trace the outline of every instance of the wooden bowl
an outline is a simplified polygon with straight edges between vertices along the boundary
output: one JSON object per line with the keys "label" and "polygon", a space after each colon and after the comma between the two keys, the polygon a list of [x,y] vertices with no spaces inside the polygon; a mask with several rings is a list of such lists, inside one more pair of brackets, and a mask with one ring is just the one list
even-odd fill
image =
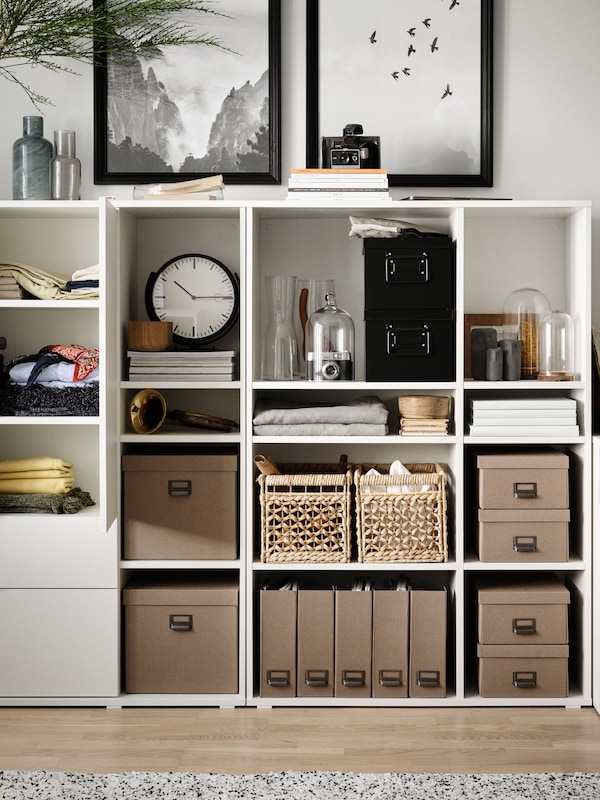
{"label": "wooden bowl", "polygon": [[165,351],[170,349],[173,343],[172,322],[152,321],[129,321],[129,349],[137,351]]}
{"label": "wooden bowl", "polygon": [[448,418],[450,409],[450,398],[445,396],[431,395],[407,395],[398,397],[398,406],[401,417],[412,419],[427,419]]}

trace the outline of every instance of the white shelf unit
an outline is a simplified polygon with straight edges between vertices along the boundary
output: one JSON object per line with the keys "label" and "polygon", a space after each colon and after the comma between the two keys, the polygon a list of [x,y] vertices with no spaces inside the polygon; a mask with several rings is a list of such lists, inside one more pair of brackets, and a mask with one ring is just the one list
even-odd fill
{"label": "white shelf unit", "polygon": [[[288,705],[447,705],[538,705],[579,706],[591,704],[591,460],[590,329],[590,210],[588,202],[546,202],[466,201],[462,202],[395,202],[378,207],[358,208],[346,204],[322,205],[280,203],[251,205],[248,211],[248,320],[247,429],[252,431],[252,410],[257,398],[266,396],[308,402],[339,402],[363,394],[378,394],[390,408],[391,436],[347,439],[324,437],[251,437],[251,455],[262,453],[285,462],[336,462],[343,452],[351,463],[403,461],[407,463],[442,462],[449,475],[450,513],[450,543],[448,563],[348,564],[266,564],[260,562],[260,530],[255,529],[248,567],[248,606],[257,608],[259,589],[277,576],[297,575],[302,586],[329,585],[352,574],[405,574],[416,584],[448,587],[452,598],[449,632],[448,695],[442,700],[403,699],[285,698],[260,697],[258,688],[260,638],[256,612],[248,617],[248,704],[259,706]],[[571,455],[572,492],[571,555],[568,563],[516,567],[524,573],[553,572],[570,586],[572,599],[571,634],[571,686],[568,698],[520,699],[483,699],[476,686],[475,634],[470,623],[473,611],[471,579],[480,572],[513,573],[515,565],[481,563],[474,549],[474,537],[464,493],[471,448],[482,445],[501,448],[541,444],[558,447]],[[364,358],[364,265],[361,239],[349,237],[349,216],[396,218],[452,235],[456,249],[456,381],[440,382],[366,382]],[[338,304],[352,315],[356,327],[355,381],[347,383],[268,382],[260,380],[260,355],[265,322],[263,277],[276,274],[334,279]],[[501,313],[504,300],[509,293],[529,284],[546,293],[552,306],[570,312],[576,327],[576,380],[570,383],[520,382],[477,382],[465,379],[463,314]],[[476,439],[466,435],[468,400],[474,396],[516,396],[524,394],[565,394],[577,398],[580,435],[574,439]],[[396,396],[401,393],[443,394],[452,397],[454,428],[450,436],[398,437]],[[248,503],[257,501],[254,477],[248,473]]]}
{"label": "white shelf unit", "polygon": [[[89,492],[96,504],[73,515],[0,514],[0,636],[3,652],[0,668],[0,703],[7,705],[105,703],[104,698],[118,692],[118,620],[119,598],[115,557],[117,519],[116,499],[106,465],[106,442],[114,423],[107,400],[114,388],[110,372],[113,343],[107,338],[105,324],[107,296],[102,290],[100,300],[0,300],[0,331],[7,340],[5,360],[38,352],[44,345],[73,343],[100,349],[100,412],[96,417],[46,416],[0,417],[0,459],[51,456],[73,463],[76,485]],[[0,259],[41,267],[70,276],[75,269],[104,262],[104,219],[99,202],[0,203]]]}
{"label": "white shelf unit", "polygon": [[[449,690],[446,699],[354,700],[352,705],[443,706],[530,705],[583,706],[598,702],[598,686],[592,687],[592,462],[590,308],[591,271],[589,202],[435,201],[393,202],[359,207],[344,203],[276,202],[154,203],[108,200],[78,203],[0,203],[0,256],[64,272],[99,261],[104,277],[100,301],[0,301],[0,333],[10,341],[6,359],[60,338],[100,345],[102,358],[101,411],[98,418],[1,418],[0,459],[35,454],[47,447],[74,461],[82,483],[98,504],[68,519],[14,514],[0,517],[0,628],[10,656],[0,667],[0,705],[255,706],[323,704],[324,700],[261,698],[258,693],[258,588],[277,575],[297,574],[309,582],[343,580],[354,574],[406,574],[416,583],[448,587],[453,601],[449,629]],[[328,462],[347,452],[350,462],[442,462],[450,478],[449,562],[443,563],[277,565],[260,563],[256,509],[256,480],[251,457],[260,451],[283,461]],[[130,399],[145,383],[126,380],[127,321],[146,318],[143,291],[148,274],[175,255],[195,250],[217,257],[240,275],[241,309],[239,325],[217,344],[240,351],[240,377],[236,382],[152,384],[166,397],[169,406],[240,419],[240,431],[223,434],[165,425],[151,437],[134,434],[127,419]],[[349,236],[349,215],[401,219],[450,234],[455,241],[457,281],[456,378],[449,382],[390,383],[365,381],[364,306],[362,241]],[[121,589],[133,574],[165,569],[228,572],[239,576],[239,692],[229,695],[126,694],[121,673]],[[239,454],[239,557],[230,561],[124,560],[121,554],[121,457],[124,453],[174,449],[185,451],[227,446]],[[567,698],[516,701],[481,699],[476,690],[470,583],[477,573],[553,572],[571,588],[571,691]],[[484,564],[477,559],[464,492],[470,450],[477,445],[505,447],[545,443],[570,453],[572,490],[571,556],[569,562],[517,567],[512,564]],[[355,381],[336,384],[260,381],[260,357],[265,321],[263,277],[278,274],[335,279],[338,303],[352,315],[356,326]],[[517,382],[509,384],[464,380],[464,313],[499,313],[507,293],[528,283],[543,291],[555,307],[568,311],[575,321],[577,373],[572,383]],[[254,437],[252,431],[254,401],[264,395],[310,401],[338,401],[375,393],[389,406],[392,434],[384,437]],[[466,435],[466,410],[471,396],[518,396],[522,394],[568,394],[577,400],[580,435],[572,440],[476,440]],[[445,394],[452,398],[454,425],[450,436],[398,437],[396,396],[401,393]],[[330,705],[350,705],[348,698],[330,698]]]}
{"label": "white shelf unit", "polygon": [[[122,454],[182,453],[197,454],[224,448],[238,456],[240,487],[246,485],[245,408],[245,394],[242,390],[242,381],[128,381],[127,372],[128,320],[147,320],[144,292],[148,276],[175,255],[197,252],[217,258],[239,276],[241,298],[245,293],[245,210],[243,205],[225,202],[213,203],[151,203],[118,201],[108,202],[114,215],[116,271],[119,277],[116,358],[120,365],[118,445],[114,469],[120,475]],[[119,563],[121,588],[135,574],[155,571],[168,572],[188,571],[234,575],[239,584],[238,691],[234,694],[148,694],[126,693],[124,679],[115,704],[123,706],[167,705],[174,706],[237,706],[245,704],[245,630],[246,610],[245,571],[242,567],[246,558],[246,517],[244,492],[238,497],[239,518],[239,552],[237,558],[229,560],[191,560],[179,559],[127,560],[122,557],[122,534],[116,553]],[[218,432],[166,423],[152,435],[140,435],[134,432],[129,420],[129,404],[136,392],[144,388],[156,388],[164,397],[169,409],[182,409],[241,421],[240,431]],[[245,304],[242,299],[239,321],[230,332],[216,343],[216,347],[240,351],[239,374],[244,374],[245,342]]]}

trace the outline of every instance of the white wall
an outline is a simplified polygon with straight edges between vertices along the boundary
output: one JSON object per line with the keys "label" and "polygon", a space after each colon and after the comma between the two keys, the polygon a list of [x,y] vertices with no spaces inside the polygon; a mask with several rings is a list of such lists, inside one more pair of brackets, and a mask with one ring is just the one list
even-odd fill
{"label": "white wall", "polygon": [[[494,186],[470,194],[527,199],[592,200],[594,252],[600,254],[600,106],[598,99],[598,78],[600,74],[600,53],[596,40],[600,26],[600,1],[588,0],[495,0],[494,27]],[[83,164],[83,197],[92,198],[108,194],[124,198],[131,197],[131,187],[93,186],[93,84],[91,68],[76,66],[78,77],[32,69],[27,77],[36,89],[48,95],[55,104],[43,111],[47,139],[55,128],[74,128],[78,133],[78,154]],[[305,141],[305,53],[305,0],[282,0],[282,174],[284,181],[291,167],[304,165]],[[0,78],[2,122],[0,129],[0,199],[11,199],[11,143],[21,135],[21,116],[37,113],[21,90]],[[265,198],[279,199],[285,197],[285,187],[239,187],[227,187],[228,199]],[[593,298],[594,324],[600,325],[600,297]],[[600,287],[600,255],[594,258],[595,284]],[[395,197],[410,194],[411,186],[394,190]],[[439,194],[456,194],[458,190],[440,189]]]}

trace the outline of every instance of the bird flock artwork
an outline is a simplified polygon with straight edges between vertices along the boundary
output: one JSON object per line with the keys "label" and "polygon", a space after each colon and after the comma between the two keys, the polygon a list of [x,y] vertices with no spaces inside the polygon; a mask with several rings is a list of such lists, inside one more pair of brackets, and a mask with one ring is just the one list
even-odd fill
{"label": "bird flock artwork", "polygon": [[[417,41],[419,47],[423,47],[427,51],[434,55],[440,50],[439,36],[435,35],[431,41],[432,17],[426,17],[419,22],[422,28],[418,25],[413,25],[407,29],[408,41],[406,48],[406,56],[407,62],[417,51]],[[410,79],[412,68],[408,62],[407,65],[397,70],[391,71],[391,76],[395,81],[399,81],[401,74]],[[441,99],[445,100],[453,95],[450,85],[447,83],[441,94]],[[369,40],[372,45],[377,45],[379,41],[377,29],[369,35]],[[460,5],[460,0],[450,0],[448,10],[451,11]],[[429,33],[427,40],[420,34],[424,30]]]}

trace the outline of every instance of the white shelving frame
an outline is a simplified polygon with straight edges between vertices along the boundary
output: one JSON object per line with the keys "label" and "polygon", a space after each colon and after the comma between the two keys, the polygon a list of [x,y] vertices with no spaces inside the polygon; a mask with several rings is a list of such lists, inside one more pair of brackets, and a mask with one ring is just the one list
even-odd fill
{"label": "white shelving frame", "polygon": [[[16,355],[31,345],[39,332],[27,322],[44,314],[77,320],[76,331],[91,325],[102,350],[101,412],[97,419],[0,418],[0,458],[17,456],[22,441],[28,454],[35,439],[53,441],[64,431],[76,442],[84,476],[92,478],[99,505],[66,520],[0,516],[0,626],[7,612],[1,601],[8,590],[24,591],[32,614],[41,590],[81,593],[106,590],[111,599],[100,612],[109,654],[99,666],[94,686],[49,687],[39,674],[27,677],[33,692],[5,691],[19,668],[18,658],[0,671],[1,705],[218,706],[321,705],[325,700],[261,698],[258,694],[257,588],[275,575],[294,573],[309,577],[400,572],[450,587],[454,602],[448,633],[453,644],[449,664],[450,688],[446,699],[327,699],[328,705],[457,706],[525,705],[586,706],[598,701],[600,686],[592,681],[592,641],[598,663],[598,623],[592,619],[593,558],[598,569],[598,554],[592,552],[592,508],[599,484],[592,493],[591,290],[591,204],[577,201],[400,201],[358,207],[349,203],[273,202],[147,202],[106,200],[77,203],[0,203],[1,257],[42,264],[59,272],[99,259],[103,281],[100,301],[0,301],[0,322],[15,320]],[[404,460],[408,462],[437,461],[447,464],[451,488],[450,551],[448,563],[416,564],[273,565],[260,563],[253,454],[264,451],[285,461],[331,461],[348,452],[350,462]],[[462,492],[469,448],[498,441],[468,437],[465,424],[470,396],[527,393],[567,393],[577,399],[580,436],[565,440],[502,440],[502,445],[549,444],[571,454],[574,497],[570,560],[565,563],[520,566],[480,563],[475,554]],[[233,382],[152,384],[180,406],[240,419],[240,432],[222,434],[167,427],[147,438],[133,433],[128,424],[128,402],[144,382],[127,380],[124,369],[128,319],[145,319],[143,291],[147,275],[171,257],[194,249],[218,257],[240,274],[241,318],[232,340],[240,353],[240,378]],[[363,282],[362,242],[348,236],[350,216],[398,218],[451,234],[456,246],[456,380],[449,382],[392,383],[364,381]],[[239,691],[231,695],[127,695],[122,678],[120,591],[133,573],[157,569],[227,571],[239,576]],[[160,446],[230,445],[239,451],[240,553],[237,559],[222,561],[131,561],[122,559],[120,455]],[[571,586],[573,598],[571,661],[574,680],[568,699],[487,700],[478,695],[474,680],[473,633],[467,626],[471,603],[469,581],[477,572],[553,571]],[[335,278],[339,304],[352,314],[357,331],[355,362],[357,380],[333,386],[299,381],[281,383],[260,381],[259,366],[264,326],[263,277],[272,274]],[[571,383],[532,382],[496,383],[464,380],[464,313],[498,313],[507,294],[530,282],[575,319],[577,374]],[[378,393],[393,412],[398,393],[448,394],[452,398],[455,429],[447,437],[357,437],[344,441],[330,437],[271,438],[252,435],[252,413],[257,397],[267,395],[329,400]]]}

